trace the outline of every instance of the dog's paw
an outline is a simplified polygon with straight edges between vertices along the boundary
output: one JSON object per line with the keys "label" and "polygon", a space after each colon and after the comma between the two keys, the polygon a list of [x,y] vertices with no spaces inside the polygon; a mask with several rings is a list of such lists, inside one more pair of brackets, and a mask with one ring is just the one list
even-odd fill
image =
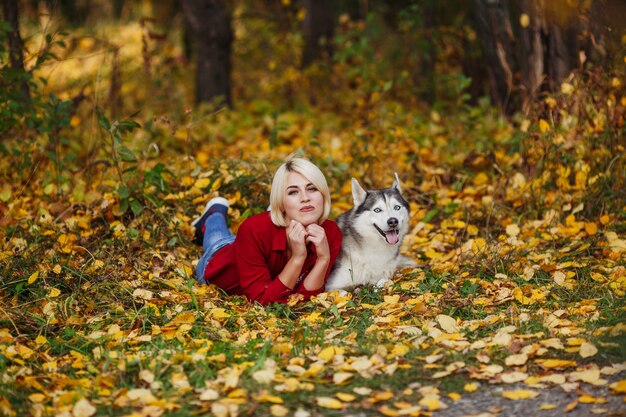
{"label": "dog's paw", "polygon": [[402,255],[401,255],[398,260],[398,269],[412,268],[416,268],[421,267],[419,264],[412,259],[406,256]]}
{"label": "dog's paw", "polygon": [[374,286],[377,289],[384,289],[388,282],[390,282],[392,281],[386,278],[383,278],[376,282]]}

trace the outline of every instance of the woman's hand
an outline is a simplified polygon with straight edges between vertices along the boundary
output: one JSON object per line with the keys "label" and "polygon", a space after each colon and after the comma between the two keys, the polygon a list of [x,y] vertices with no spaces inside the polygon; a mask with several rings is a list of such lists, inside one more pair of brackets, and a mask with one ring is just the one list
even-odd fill
{"label": "woman's hand", "polygon": [[324,228],[317,224],[311,224],[305,228],[307,234],[306,238],[306,242],[311,242],[315,246],[316,250],[317,259],[327,261],[330,259],[330,251],[328,242]]}
{"label": "woman's hand", "polygon": [[307,232],[304,226],[300,223],[292,219],[290,223],[287,227],[286,233],[288,242],[292,257],[301,258],[303,259],[306,258],[307,252],[306,246]]}

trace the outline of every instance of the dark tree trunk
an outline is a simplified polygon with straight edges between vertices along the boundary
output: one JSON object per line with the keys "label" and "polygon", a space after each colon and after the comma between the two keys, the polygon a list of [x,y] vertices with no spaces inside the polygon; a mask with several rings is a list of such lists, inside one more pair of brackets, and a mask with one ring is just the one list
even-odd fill
{"label": "dark tree trunk", "polygon": [[302,59],[302,67],[306,67],[316,60],[323,56],[331,57],[333,52],[332,43],[335,27],[335,22],[333,4],[333,0],[304,0],[304,5],[306,10],[306,14],[303,23],[303,33],[305,42]]}
{"label": "dark tree trunk", "polygon": [[513,34],[509,18],[509,11],[505,0],[475,0],[476,26],[488,72],[491,95],[497,105],[507,114],[511,114],[515,108],[514,101],[512,96],[514,88],[514,77]]}
{"label": "dark tree trunk", "polygon": [[578,33],[582,34],[582,30],[581,19],[576,10],[568,5],[566,0],[552,0],[548,2],[544,0],[545,14],[547,22],[547,31],[548,35],[546,65],[547,63],[547,76],[550,90],[554,91],[558,89],[563,81],[577,66],[577,56],[581,45],[578,39]]}
{"label": "dark tree trunk", "polygon": [[[9,50],[9,56],[11,67],[16,73],[22,74],[26,73],[23,60],[23,50],[24,46],[19,29],[19,17],[18,2],[14,0],[2,0],[4,19],[11,25],[11,30],[8,34]],[[21,97],[22,104],[26,104],[30,103],[30,90],[26,79],[21,79],[20,83]]]}
{"label": "dark tree trunk", "polygon": [[193,33],[196,50],[196,102],[214,102],[219,99],[218,105],[232,106],[230,84],[231,62],[231,49],[233,38],[231,23],[231,16],[225,0],[183,0],[182,5],[186,21]]}
{"label": "dark tree trunk", "polygon": [[424,15],[422,28],[423,32],[423,55],[424,53],[423,63],[420,67],[420,80],[426,80],[426,85],[422,93],[422,99],[431,104],[435,103],[436,95],[436,90],[435,69],[437,56],[435,40],[433,38],[436,26],[438,26],[436,8],[436,3],[432,0],[428,0],[424,2]]}
{"label": "dark tree trunk", "polygon": [[545,75],[545,54],[544,49],[545,25],[545,21],[541,7],[536,0],[519,0],[520,8],[520,13],[525,13],[528,17],[528,25],[525,27],[521,27],[519,36],[518,57],[520,65],[521,90],[522,102],[522,109],[526,110],[528,106],[540,91]]}
{"label": "dark tree trunk", "polygon": [[522,92],[522,110],[527,110],[529,105],[542,90],[556,91],[563,81],[577,65],[579,23],[579,19],[572,8],[563,0],[519,0],[520,14],[524,13],[529,17],[528,26],[520,28],[520,43],[518,57],[520,64]]}

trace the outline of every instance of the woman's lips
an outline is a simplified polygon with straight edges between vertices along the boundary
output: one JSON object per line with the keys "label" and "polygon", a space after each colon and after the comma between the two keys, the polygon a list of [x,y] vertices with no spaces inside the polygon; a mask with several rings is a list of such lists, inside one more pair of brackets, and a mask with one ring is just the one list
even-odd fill
{"label": "woman's lips", "polygon": [[312,206],[305,206],[300,209],[301,212],[310,212],[316,209]]}

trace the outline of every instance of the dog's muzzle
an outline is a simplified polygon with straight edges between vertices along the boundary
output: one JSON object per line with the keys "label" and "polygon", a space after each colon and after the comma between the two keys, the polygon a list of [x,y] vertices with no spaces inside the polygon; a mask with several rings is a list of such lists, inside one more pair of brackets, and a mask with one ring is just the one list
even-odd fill
{"label": "dog's muzzle", "polygon": [[399,231],[398,227],[399,223],[397,218],[392,218],[387,219],[387,223],[389,227],[388,231],[384,231],[374,224],[375,227],[379,232],[385,239],[389,244],[394,245],[398,243],[399,239]]}

